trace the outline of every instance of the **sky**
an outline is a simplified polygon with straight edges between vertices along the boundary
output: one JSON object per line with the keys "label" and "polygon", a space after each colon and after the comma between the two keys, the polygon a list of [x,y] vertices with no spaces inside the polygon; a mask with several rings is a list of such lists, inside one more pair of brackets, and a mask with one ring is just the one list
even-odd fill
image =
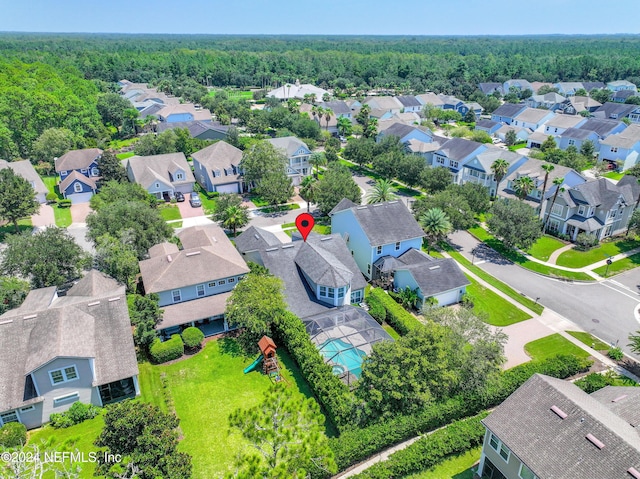
{"label": "sky", "polygon": [[640,0],[618,0],[614,3],[601,0],[536,0],[532,2],[473,0],[292,0],[283,1],[263,0],[127,0],[0,0],[0,31],[39,32],[154,33],[244,34],[325,34],[382,35],[480,35],[640,33]]}

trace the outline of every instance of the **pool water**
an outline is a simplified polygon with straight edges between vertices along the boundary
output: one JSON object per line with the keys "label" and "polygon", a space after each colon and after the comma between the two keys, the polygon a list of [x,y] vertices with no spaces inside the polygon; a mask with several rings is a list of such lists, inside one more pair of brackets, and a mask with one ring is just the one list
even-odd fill
{"label": "pool water", "polygon": [[328,361],[333,362],[332,368],[335,375],[340,375],[348,371],[359,379],[362,371],[362,363],[366,353],[361,350],[354,347],[340,339],[330,339],[323,343],[319,348],[321,355]]}

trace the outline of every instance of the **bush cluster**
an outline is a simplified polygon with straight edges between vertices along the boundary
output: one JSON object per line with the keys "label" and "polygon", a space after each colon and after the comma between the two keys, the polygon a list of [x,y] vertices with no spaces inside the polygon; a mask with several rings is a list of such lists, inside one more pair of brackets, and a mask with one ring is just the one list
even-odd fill
{"label": "bush cluster", "polygon": [[191,349],[196,349],[200,348],[201,344],[204,339],[204,334],[199,328],[195,327],[187,327],[182,333],[182,339],[186,348]]}
{"label": "bush cluster", "polygon": [[386,319],[386,310],[376,295],[368,295],[365,299],[366,304],[370,307],[368,313],[381,325]]}
{"label": "bush cluster", "polygon": [[358,478],[383,479],[393,477],[404,477],[413,473],[425,470],[439,463],[450,455],[461,453],[481,444],[486,430],[480,421],[487,416],[487,411],[470,418],[455,422],[420,439],[408,447],[393,454],[386,461],[377,463],[354,477]]}
{"label": "bush cluster", "polygon": [[621,348],[617,347],[611,347],[608,352],[608,356],[612,359],[616,361],[621,361],[624,357],[624,353]]}
{"label": "bush cluster", "polygon": [[579,233],[576,238],[576,249],[580,251],[585,251],[597,245],[599,241],[596,235],[585,233]]}
{"label": "bush cluster", "polygon": [[[401,335],[405,335],[411,330],[422,324],[411,314],[407,311],[385,292],[381,289],[377,288],[372,288],[367,299],[368,305],[372,308],[371,304],[379,303],[386,311],[384,320],[396,330]],[[373,317],[380,322],[381,319]],[[377,312],[375,314],[381,314]],[[375,307],[378,308],[377,304]]]}
{"label": "bush cluster", "polygon": [[174,333],[168,341],[161,342],[159,338],[155,339],[150,348],[150,355],[153,362],[157,364],[167,362],[178,358],[182,356],[184,352],[184,344],[180,335]]}
{"label": "bush cluster", "polygon": [[23,446],[26,442],[27,435],[25,426],[18,422],[10,422],[0,428],[0,447],[10,448]]}
{"label": "bush cluster", "polygon": [[332,371],[331,367],[325,363],[317,348],[311,341],[302,321],[296,316],[288,312],[284,312],[273,322],[274,337],[277,343],[284,345],[300,368],[302,373],[330,419],[337,427],[342,427],[353,421],[352,413],[355,408],[354,403],[355,399],[347,387]]}
{"label": "bush cluster", "polygon": [[66,428],[95,417],[100,413],[100,408],[92,404],[84,404],[78,401],[77,400],[66,412],[60,413],[54,413],[50,415],[50,423],[53,428]]}
{"label": "bush cluster", "polygon": [[534,374],[538,373],[559,378],[565,378],[588,369],[592,362],[569,355],[559,355],[542,361],[532,361],[515,367],[505,371],[482,390],[473,394],[461,394],[444,401],[432,404],[414,415],[399,415],[387,421],[373,424],[364,428],[354,428],[342,432],[339,437],[330,439],[330,445],[334,453],[339,470],[343,470],[385,448],[445,425],[452,421],[476,414],[480,411],[498,405]]}
{"label": "bush cluster", "polygon": [[72,204],[72,201],[69,199],[61,199],[57,200],[57,206],[60,208],[70,208]]}

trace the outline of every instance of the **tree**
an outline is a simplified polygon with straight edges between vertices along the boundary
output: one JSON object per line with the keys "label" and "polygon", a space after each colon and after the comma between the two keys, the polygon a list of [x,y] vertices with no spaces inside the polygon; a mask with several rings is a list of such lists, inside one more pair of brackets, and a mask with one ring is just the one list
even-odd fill
{"label": "tree", "polygon": [[[544,198],[546,191],[549,175],[555,168],[554,164],[546,163],[541,166],[541,167],[545,172],[544,180],[543,185],[541,196],[541,204],[544,200]],[[543,214],[542,210],[541,213]]]}
{"label": "tree", "polygon": [[340,135],[344,137],[351,135],[352,129],[352,123],[350,119],[343,116],[340,116],[337,120],[337,128]]}
{"label": "tree", "polygon": [[640,354],[640,329],[633,334],[630,334],[628,338],[631,342],[628,345],[633,353],[638,354]]}
{"label": "tree", "polygon": [[222,219],[221,224],[224,228],[233,230],[232,231],[235,238],[237,228],[241,228],[248,224],[249,220],[248,207],[243,205],[231,206],[225,209],[222,213]]}
{"label": "tree", "polygon": [[535,188],[535,182],[531,177],[527,176],[519,176],[513,183],[513,187],[516,195],[520,200],[524,200]]}
{"label": "tree", "polygon": [[433,208],[439,208],[445,213],[451,225],[453,231],[461,230],[465,230],[473,226],[475,222],[474,217],[474,212],[459,188],[450,187],[445,190],[430,196],[423,196],[417,199],[413,204],[413,209],[414,215],[418,221],[426,211]]}
{"label": "tree", "polygon": [[583,88],[580,88],[576,90],[574,95],[577,96],[581,96],[586,97],[589,95],[587,91]]}
{"label": "tree", "polygon": [[159,298],[157,294],[150,293],[144,296],[138,294],[128,295],[127,300],[128,308],[131,324],[134,328],[133,334],[135,345],[147,353],[151,345],[158,336],[156,327],[162,320],[163,311],[159,308],[158,303]]}
{"label": "tree", "polygon": [[179,419],[173,413],[164,413],[155,405],[136,401],[126,400],[109,406],[104,417],[104,427],[94,444],[99,447],[105,447],[108,454],[100,455],[96,471],[100,475],[105,475],[110,478],[117,478],[122,466],[116,462],[105,462],[105,458],[121,455],[124,464],[131,462],[139,468],[137,478],[142,479],[155,479],[159,477],[166,479],[187,479],[191,477],[191,458],[187,453],[177,452]]}
{"label": "tree", "polygon": [[343,154],[344,158],[361,166],[371,163],[374,157],[374,151],[375,143],[373,139],[367,138],[358,138],[354,139],[350,139],[345,148]]}
{"label": "tree", "polygon": [[640,233],[640,210],[636,209],[632,214],[629,221],[626,235],[628,236],[631,232],[635,232],[635,235],[636,234]]}
{"label": "tree", "polygon": [[398,293],[401,304],[408,310],[415,309],[420,299],[418,294],[419,288],[412,289],[408,286],[407,286]]}
{"label": "tree", "polygon": [[33,144],[31,156],[32,160],[53,162],[55,158],[60,157],[70,150],[75,147],[75,135],[71,130],[64,128],[49,128],[43,132]]}
{"label": "tree", "polygon": [[429,244],[428,251],[429,253],[432,246],[443,240],[452,229],[452,227],[445,213],[440,208],[431,208],[422,215],[420,219],[420,223],[424,230]]}
{"label": "tree", "polygon": [[490,211],[491,215],[487,222],[489,228],[494,235],[502,238],[504,244],[509,248],[518,247],[526,251],[541,235],[541,222],[532,207],[522,201],[511,201],[504,199],[494,202]]}
{"label": "tree", "polygon": [[361,193],[360,189],[351,176],[350,170],[336,161],[327,168],[322,179],[318,182],[315,195],[318,208],[323,214],[328,214],[343,198],[347,198],[357,204],[361,203]]}
{"label": "tree", "polygon": [[500,184],[508,172],[509,168],[509,164],[505,159],[499,158],[492,163],[491,168],[492,172],[493,172],[496,183],[496,193],[499,188]]}
{"label": "tree", "polygon": [[505,137],[505,143],[507,146],[511,146],[515,144],[517,141],[517,136],[514,130],[510,129],[506,132]]}
{"label": "tree", "polygon": [[36,200],[34,189],[26,179],[18,175],[10,168],[5,168],[0,171],[0,219],[10,221],[13,225],[16,233],[19,232],[18,220],[22,218],[28,217],[38,212],[40,208],[40,203]]}
{"label": "tree", "polygon": [[469,109],[463,118],[463,121],[467,123],[475,123],[476,119],[476,117],[475,112],[471,109]]}
{"label": "tree", "polygon": [[422,184],[427,191],[433,194],[434,193],[445,190],[452,182],[452,178],[450,170],[445,167],[436,167],[434,168],[425,168],[421,175],[421,180]]}
{"label": "tree", "polygon": [[479,214],[488,211],[490,204],[490,197],[487,188],[480,184],[471,182],[467,182],[462,185],[451,184],[448,189],[461,196],[467,201],[471,211],[475,214]]}
{"label": "tree", "polygon": [[334,115],[334,111],[329,108],[325,108],[323,112],[326,123],[326,130],[328,131],[329,122]]}
{"label": "tree", "polygon": [[315,201],[315,196],[317,184],[317,179],[313,176],[306,176],[302,181],[300,185],[299,191],[299,195],[307,202],[307,212],[310,212],[310,203]]}
{"label": "tree", "polygon": [[374,171],[384,178],[390,180],[397,177],[403,153],[396,151],[387,151],[389,152],[384,152],[375,156],[372,163],[372,167]]}
{"label": "tree", "polygon": [[601,89],[593,89],[589,94],[590,97],[596,101],[603,104],[609,101],[610,98],[612,93],[611,91],[605,88]]}
{"label": "tree", "polygon": [[580,154],[591,160],[592,160],[595,154],[595,146],[592,140],[585,140],[582,144],[580,150]]}
{"label": "tree", "polygon": [[543,221],[543,234],[546,233],[547,228],[549,221],[551,212],[556,201],[559,192],[565,190],[561,186],[564,181],[564,177],[558,177],[553,180],[553,184],[556,188],[550,205],[547,210],[547,217]]}
{"label": "tree", "polygon": [[128,182],[127,174],[121,162],[111,150],[107,150],[101,155],[97,161],[98,167],[102,178],[101,182],[116,181],[120,183]]}
{"label": "tree", "polygon": [[553,87],[549,85],[543,85],[538,89],[537,94],[540,95],[544,95],[548,93],[557,93],[559,92],[558,88]]}
{"label": "tree", "polygon": [[367,202],[368,204],[379,203],[383,202],[390,201],[397,198],[395,194],[396,189],[393,186],[392,181],[384,179],[376,180],[376,181],[373,187],[366,196]]}
{"label": "tree", "polygon": [[137,256],[135,251],[131,245],[125,243],[120,239],[107,234],[96,239],[96,254],[94,258],[94,267],[127,286],[127,291],[132,292],[135,288],[135,277],[139,272],[139,265]]}
{"label": "tree", "polygon": [[3,276],[5,277],[0,277],[0,315],[5,313],[7,311],[19,307],[26,297],[30,289],[28,282],[15,277]]}
{"label": "tree", "polygon": [[123,124],[125,117],[124,112],[129,109],[131,109],[131,103],[124,97],[116,93],[109,92],[98,96],[96,108],[103,122],[108,125],[111,125],[119,130]]}
{"label": "tree", "polygon": [[424,158],[422,156],[410,154],[404,154],[400,159],[397,174],[398,179],[409,186],[415,186],[419,184],[421,175],[426,167]]}
{"label": "tree", "polygon": [[314,175],[317,180],[319,174],[319,170],[320,166],[326,166],[327,162],[325,155],[321,152],[313,152],[309,159],[309,164],[316,169]]}
{"label": "tree", "polygon": [[120,201],[134,201],[144,203],[151,207],[156,206],[156,198],[148,193],[142,186],[136,183],[123,182],[122,183],[112,180],[103,184],[98,194],[91,197],[90,204],[92,210],[96,211]]}
{"label": "tree", "polygon": [[285,203],[293,196],[294,190],[291,180],[283,169],[277,169],[265,172],[255,189],[256,193],[262,197],[269,205],[276,205]]}
{"label": "tree", "polygon": [[89,264],[89,257],[65,230],[57,227],[49,227],[34,234],[28,233],[17,235],[10,235],[5,238],[6,248],[2,253],[2,262],[1,267],[3,274],[18,275],[29,280],[33,289],[53,286],[59,286],[71,280],[79,278],[83,269]]}
{"label": "tree", "polygon": [[625,104],[629,104],[640,105],[640,96],[634,96],[636,95],[628,97],[625,101]]}
{"label": "tree", "polygon": [[261,141],[249,149],[245,150],[242,161],[242,167],[244,174],[246,183],[255,183],[257,186],[268,171],[285,170],[288,160],[286,156],[275,148],[272,144],[266,141]]}
{"label": "tree", "polygon": [[239,471],[226,477],[300,478],[330,475],[337,471],[332,452],[324,432],[324,419],[317,403],[313,398],[304,399],[301,394],[295,394],[292,389],[278,382],[265,392],[264,399],[260,404],[248,409],[236,409],[229,417],[230,427],[239,432],[244,439],[250,443],[257,453],[244,453],[238,462]]}

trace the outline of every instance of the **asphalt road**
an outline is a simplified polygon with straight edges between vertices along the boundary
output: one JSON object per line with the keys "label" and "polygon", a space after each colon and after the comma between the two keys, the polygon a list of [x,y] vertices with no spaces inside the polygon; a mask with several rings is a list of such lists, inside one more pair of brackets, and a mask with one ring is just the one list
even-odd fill
{"label": "asphalt road", "polygon": [[[492,252],[484,250],[480,246],[480,251],[475,257],[475,264],[520,292],[534,299],[539,298],[540,303],[550,308],[579,326],[610,344],[617,345],[627,353],[631,353],[627,345],[629,334],[640,329],[640,323],[635,319],[634,311],[640,302],[640,273],[638,269],[617,276],[612,280],[595,283],[566,282],[545,277],[529,271],[504,260]],[[479,242],[466,232],[456,232],[450,236],[451,242],[460,247],[464,256],[470,260],[474,257],[470,252]]]}

